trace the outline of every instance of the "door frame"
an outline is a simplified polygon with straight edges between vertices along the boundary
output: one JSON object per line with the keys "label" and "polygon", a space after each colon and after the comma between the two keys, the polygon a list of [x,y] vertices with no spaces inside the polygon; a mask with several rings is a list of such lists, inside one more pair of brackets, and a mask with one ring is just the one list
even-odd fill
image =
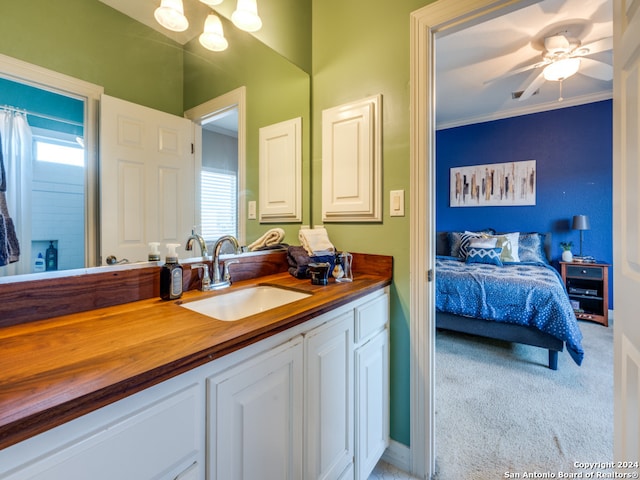
{"label": "door frame", "polygon": [[511,11],[537,3],[541,0],[438,0],[410,14],[410,175],[411,179],[410,190],[410,328],[411,356],[410,421],[411,469],[412,473],[422,478],[431,478],[435,472],[435,306],[434,297],[435,229],[435,41],[437,36],[447,34]]}
{"label": "door frame", "polygon": [[200,173],[202,169],[202,125],[216,116],[232,108],[238,108],[238,181],[237,185],[238,193],[238,224],[237,239],[243,246],[246,242],[246,213],[247,209],[246,201],[246,87],[242,86],[192,108],[184,112],[184,116],[196,124],[195,133],[195,158],[196,192],[195,218],[201,222],[200,193]]}

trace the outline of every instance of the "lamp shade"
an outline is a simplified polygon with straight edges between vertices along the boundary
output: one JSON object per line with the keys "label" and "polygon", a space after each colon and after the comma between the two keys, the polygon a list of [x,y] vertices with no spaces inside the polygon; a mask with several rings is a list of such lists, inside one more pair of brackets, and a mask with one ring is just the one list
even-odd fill
{"label": "lamp shade", "polygon": [[259,16],[258,16],[256,0],[238,0],[236,9],[233,13],[231,19],[234,24],[240,29],[249,32],[259,31],[262,26],[262,22]]}
{"label": "lamp shade", "polygon": [[228,43],[224,36],[222,24],[220,18],[216,15],[210,12],[205,21],[203,33],[200,35],[199,40],[204,47],[212,51],[223,51],[228,47]]}
{"label": "lamp shade", "polygon": [[223,4],[223,0],[201,0],[199,1],[209,6],[216,6],[221,4],[222,2]]}
{"label": "lamp shade", "polygon": [[560,81],[570,77],[576,73],[580,66],[580,58],[564,58],[554,62],[545,67],[543,74],[545,79],[551,81]]}
{"label": "lamp shade", "polygon": [[572,229],[575,230],[589,230],[590,228],[590,224],[588,216],[584,215],[575,215],[574,217],[573,215]]}
{"label": "lamp shade", "polygon": [[172,31],[181,32],[186,30],[189,25],[187,18],[185,18],[182,0],[162,0],[160,5],[154,12],[154,16],[160,25]]}

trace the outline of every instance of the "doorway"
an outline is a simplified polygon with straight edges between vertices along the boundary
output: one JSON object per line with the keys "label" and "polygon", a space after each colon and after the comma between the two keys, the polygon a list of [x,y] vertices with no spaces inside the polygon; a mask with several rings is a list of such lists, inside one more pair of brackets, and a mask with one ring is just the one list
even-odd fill
{"label": "doorway", "polygon": [[184,115],[196,124],[196,173],[197,197],[201,201],[196,203],[196,219],[199,219],[201,232],[208,244],[224,234],[233,234],[241,244],[245,245],[246,231],[245,220],[246,216],[245,195],[246,155],[245,151],[246,127],[245,117],[246,105],[246,87],[241,87],[186,111]]}
{"label": "doorway", "polygon": [[430,281],[435,265],[435,89],[434,81],[435,59],[435,40],[437,35],[452,32],[537,2],[528,0],[495,2],[476,0],[464,5],[451,1],[444,0],[427,6],[411,15],[411,96],[412,112],[411,163],[411,262],[412,266],[410,283],[411,299],[410,305],[412,354],[411,397],[411,415],[413,427],[411,432],[412,458],[412,468],[414,473],[428,478],[435,473],[435,324],[434,288]]}

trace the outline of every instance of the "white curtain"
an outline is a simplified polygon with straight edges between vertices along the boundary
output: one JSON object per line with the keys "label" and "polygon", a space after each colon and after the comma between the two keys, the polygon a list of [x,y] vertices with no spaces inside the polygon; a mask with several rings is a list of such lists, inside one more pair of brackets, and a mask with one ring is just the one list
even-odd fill
{"label": "white curtain", "polygon": [[[19,245],[19,259],[12,263],[0,267],[0,276],[28,273],[32,272],[31,257],[31,204],[32,182],[32,133],[24,113],[0,108],[0,140],[2,144],[2,155],[4,176],[5,183],[0,177],[0,183],[5,185],[6,190],[0,193],[0,204],[6,204],[7,210],[0,213],[9,216],[12,220]],[[0,248],[2,248],[2,242],[6,239],[0,238]],[[0,205],[1,210],[5,205]]]}

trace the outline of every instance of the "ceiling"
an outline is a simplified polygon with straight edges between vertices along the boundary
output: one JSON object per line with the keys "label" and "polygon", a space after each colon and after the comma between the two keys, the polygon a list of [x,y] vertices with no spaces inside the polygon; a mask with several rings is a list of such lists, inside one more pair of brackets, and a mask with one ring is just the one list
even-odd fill
{"label": "ceiling", "polygon": [[[436,39],[436,126],[440,129],[559,108],[612,98],[612,81],[596,80],[579,72],[562,82],[562,101],[558,101],[560,94],[559,82],[544,81],[537,94],[525,100],[512,99],[512,92],[522,91],[529,81],[540,72],[540,68],[496,79],[511,71],[541,61],[544,48],[544,38],[559,32],[577,38],[583,45],[612,36],[612,0],[545,0],[507,14]],[[588,57],[611,64],[613,58],[610,50]]]}

